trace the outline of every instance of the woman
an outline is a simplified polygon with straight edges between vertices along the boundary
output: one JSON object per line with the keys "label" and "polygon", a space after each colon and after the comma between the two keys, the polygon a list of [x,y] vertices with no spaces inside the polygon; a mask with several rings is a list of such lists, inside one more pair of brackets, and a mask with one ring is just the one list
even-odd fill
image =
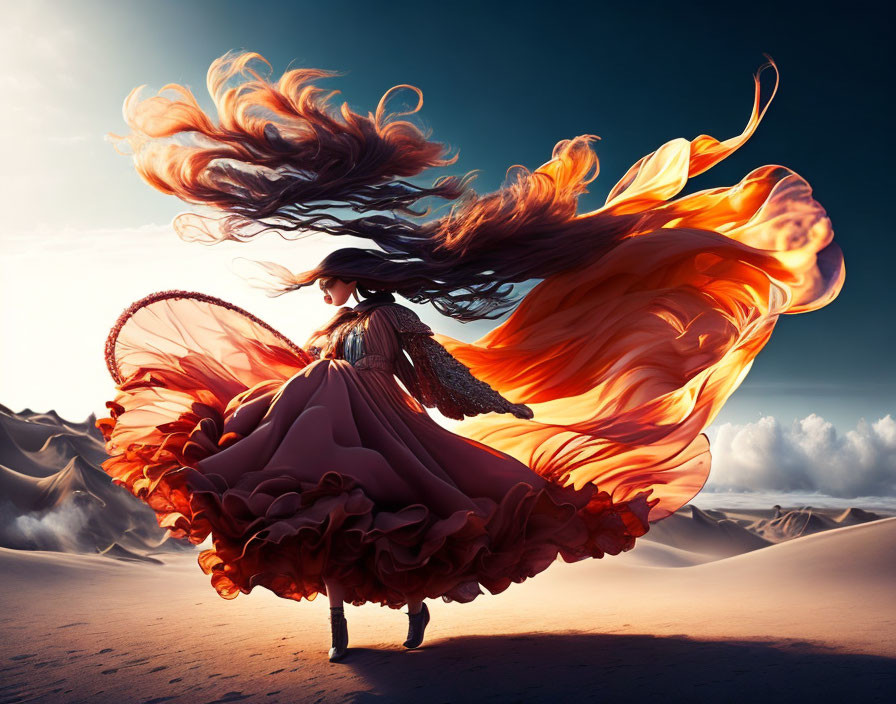
{"label": "woman", "polygon": [[[337,315],[299,347],[256,317],[222,300],[181,290],[154,294],[125,310],[107,340],[106,359],[118,390],[110,418],[99,421],[110,456],[103,469],[153,508],[174,537],[214,543],[198,559],[220,596],[231,599],[260,585],[294,601],[326,593],[331,601],[332,660],[347,652],[344,602],[409,608],[408,648],[420,646],[429,617],[424,598],[469,602],[486,589],[495,594],[546,569],[559,556],[568,562],[629,550],[650,526],[685,505],[703,487],[710,465],[705,428],[743,378],[782,313],[811,311],[834,299],[844,282],[843,261],[826,216],[804,179],[781,166],[762,166],[734,185],[672,199],[690,179],[743,145],[761,120],[759,74],[751,118],[743,134],[722,143],[708,136],[673,140],[635,163],[596,212],[576,214],[577,199],[598,170],[589,135],[558,143],[551,160],[532,173],[520,169],[506,187],[482,197],[470,193],[467,178],[440,178],[428,189],[401,179],[454,161],[412,124],[385,113],[386,94],[375,112],[363,117],[344,106],[335,114],[311,80],[331,74],[300,68],[271,83],[251,68],[255,54],[219,58],[209,71],[209,87],[220,117],[216,125],[185,88],[175,86],[175,98],[130,96],[125,106],[136,167],[150,184],[185,200],[217,209],[219,216],[180,215],[174,224],[182,238],[210,242],[248,239],[263,231],[351,234],[378,247],[337,249],[312,270],[296,274],[273,262],[263,263],[276,295],[318,282]],[[434,334],[395,294],[463,321],[493,318],[513,309],[505,321],[473,344]],[[430,196],[457,201],[447,215],[423,223],[412,206]],[[425,406],[463,422],[449,432],[426,415]],[[514,298],[513,283],[540,280],[521,300]],[[361,216],[337,216],[330,211],[340,206]]]}

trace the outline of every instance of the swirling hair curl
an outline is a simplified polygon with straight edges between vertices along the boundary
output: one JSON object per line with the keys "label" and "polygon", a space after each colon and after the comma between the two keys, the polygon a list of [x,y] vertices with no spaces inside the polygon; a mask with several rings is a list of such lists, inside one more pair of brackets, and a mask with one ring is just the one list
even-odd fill
{"label": "swirling hair curl", "polygon": [[[430,302],[441,312],[462,321],[497,317],[516,304],[512,284],[552,275],[598,256],[631,231],[637,216],[602,213],[600,227],[591,217],[576,217],[577,200],[598,173],[598,160],[589,143],[598,137],[588,134],[557,143],[550,161],[532,172],[519,165],[509,168],[504,188],[480,197],[470,187],[475,171],[460,177],[443,175],[426,188],[404,180],[433,167],[451,166],[458,158],[405,117],[421,110],[423,93],[416,87],[401,84],[384,93],[375,111],[362,116],[344,103],[336,110],[328,102],[338,91],[328,92],[312,84],[314,80],[336,76],[338,72],[308,68],[288,70],[275,82],[262,75],[271,65],[257,53],[228,53],[211,64],[206,81],[218,116],[215,122],[200,106],[189,88],[171,83],[153,97],[141,99],[142,87],[134,89],[123,104],[130,135],[112,137],[129,148],[139,175],[153,187],[195,205],[211,207],[213,214],[185,213],[173,222],[181,239],[212,244],[226,240],[245,241],[271,229],[290,239],[312,232],[369,239],[377,248],[342,248],[328,255],[314,268],[297,274],[274,262],[259,262],[273,281],[264,287],[274,296],[309,285],[322,276],[335,276],[373,291],[390,291],[418,303]],[[417,93],[417,105],[408,112],[388,113],[386,103],[402,87]],[[414,209],[427,197],[454,201],[444,216],[424,222],[431,211]]]}

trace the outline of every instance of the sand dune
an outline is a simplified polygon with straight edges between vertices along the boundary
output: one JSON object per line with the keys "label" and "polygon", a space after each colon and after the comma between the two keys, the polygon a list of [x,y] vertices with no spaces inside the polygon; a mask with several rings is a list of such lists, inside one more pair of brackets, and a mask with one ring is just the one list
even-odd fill
{"label": "sand dune", "polygon": [[326,600],[291,603],[260,589],[229,602],[218,598],[189,554],[165,554],[162,565],[123,562],[96,556],[0,550],[0,570],[7,576],[4,613],[0,619],[0,661],[3,672],[0,702],[275,702],[548,701],[613,701],[659,697],[666,701],[784,702],[803,701],[889,701],[896,675],[896,601],[892,597],[896,566],[896,518],[833,529],[692,567],[668,568],[635,564],[632,553],[573,564],[557,563],[535,579],[464,605],[430,601],[433,618],[424,648],[408,653],[401,648],[407,621],[403,613],[375,606],[347,607],[351,644],[345,661],[333,665],[324,658],[329,641]]}
{"label": "sand dune", "polygon": [[0,405],[0,546],[24,550],[52,550],[66,552],[102,553],[124,559],[151,559],[149,553],[167,550],[193,549],[181,541],[168,540],[151,509],[112,482],[98,465],[106,458],[101,435],[95,427],[93,415],[80,424],[67,421],[54,412],[38,413],[28,410],[17,414]]}
{"label": "sand dune", "polygon": [[[878,520],[887,516],[854,507],[846,510],[810,507],[791,508],[787,509],[777,506],[770,509],[743,510],[702,510],[692,503],[672,516],[653,525],[637,549],[646,554],[645,543],[657,543],[668,548],[675,548],[685,553],[680,560],[683,565],[729,557],[814,533]],[[675,561],[668,550],[654,550],[662,566],[673,566],[669,560]],[[666,561],[659,559],[660,553],[666,556]],[[699,495],[694,501],[699,502]]]}
{"label": "sand dune", "polygon": [[694,506],[690,506],[677,513],[651,526],[645,540],[716,558],[725,557],[769,546],[770,542],[752,533],[737,523],[727,518],[716,519]]}
{"label": "sand dune", "polygon": [[777,542],[815,533],[837,527],[840,523],[834,519],[812,510],[791,511],[777,518],[760,520],[755,523],[752,530],[773,542]]}

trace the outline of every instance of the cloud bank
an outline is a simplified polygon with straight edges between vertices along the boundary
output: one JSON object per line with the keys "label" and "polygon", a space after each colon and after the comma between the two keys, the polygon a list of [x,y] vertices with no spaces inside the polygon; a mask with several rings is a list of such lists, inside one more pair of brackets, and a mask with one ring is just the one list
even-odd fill
{"label": "cloud bank", "polygon": [[713,467],[705,491],[747,491],[820,492],[836,497],[853,498],[861,496],[896,496],[896,421],[889,414],[873,423],[861,419],[854,429],[841,433],[828,421],[816,414],[811,414],[801,420],[796,420],[788,427],[772,416],[764,417],[756,422],[740,425],[728,423],[720,425],[712,441]]}

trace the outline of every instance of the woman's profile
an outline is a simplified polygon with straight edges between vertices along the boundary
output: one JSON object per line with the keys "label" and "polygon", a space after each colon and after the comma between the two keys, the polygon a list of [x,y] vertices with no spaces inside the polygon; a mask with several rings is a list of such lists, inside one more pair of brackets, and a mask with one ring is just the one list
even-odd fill
{"label": "woman's profile", "polygon": [[[199,554],[199,564],[220,596],[230,600],[259,586],[290,600],[328,596],[331,609],[331,660],[343,658],[349,642],[343,603],[408,608],[407,649],[421,646],[430,616],[425,599],[468,603],[486,590],[494,595],[547,569],[558,558],[571,562],[629,551],[653,523],[671,515],[698,494],[710,471],[710,449],[704,430],[742,380],[782,314],[818,310],[836,297],[844,281],[843,258],[824,210],[803,178],[782,165],[759,166],[734,185],[679,196],[688,179],[709,169],[748,141],[768,108],[756,73],[753,111],[743,134],[721,141],[707,135],[671,140],[635,163],[612,188],[602,208],[578,214],[578,200],[599,171],[591,134],[562,140],[539,169],[514,168],[503,188],[483,196],[472,191],[471,177],[442,176],[426,187],[406,180],[456,160],[407,118],[411,113],[388,113],[387,104],[393,88],[368,115],[330,105],[333,94],[314,84],[333,72],[297,68],[272,81],[259,71],[267,65],[257,53],[228,54],[213,63],[207,77],[218,120],[202,110],[190,90],[177,84],[146,100],[135,90],[124,103],[131,134],[121,139],[147,183],[206,211],[178,216],[173,225],[181,238],[209,243],[247,240],[272,229],[289,238],[311,232],[367,239],[369,247],[341,247],[304,272],[295,273],[274,262],[262,262],[273,295],[317,285],[336,314],[299,345],[247,311],[213,296],[182,290],[156,292],[130,306],[113,326],[104,353],[117,390],[108,417],[99,421],[109,455],[103,470],[150,506],[173,537],[213,544]],[[434,332],[403,299],[463,322],[506,318],[470,344]],[[448,213],[432,219],[423,202],[450,202]],[[461,422],[450,430],[431,419],[427,407]],[[523,296],[514,285],[536,282]]]}

